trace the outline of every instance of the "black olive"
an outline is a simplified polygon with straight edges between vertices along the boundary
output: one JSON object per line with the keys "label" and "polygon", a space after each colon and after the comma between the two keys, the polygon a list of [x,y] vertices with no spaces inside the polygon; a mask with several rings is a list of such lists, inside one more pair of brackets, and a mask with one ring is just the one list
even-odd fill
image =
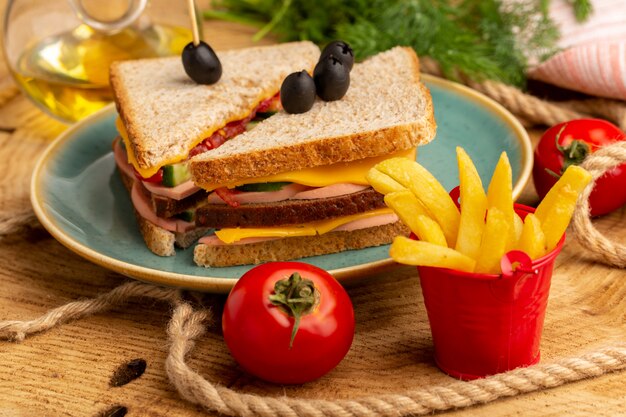
{"label": "black olive", "polygon": [[201,40],[197,46],[191,42],[184,47],[182,54],[182,60],[185,71],[189,77],[197,83],[202,84],[214,84],[220,79],[222,72],[222,66],[217,56],[211,47]]}
{"label": "black olive", "polygon": [[316,94],[315,84],[312,77],[304,70],[300,72],[295,72],[286,77],[281,86],[280,95],[281,102],[284,109],[287,113],[295,114],[307,112],[313,105],[315,100]]}
{"label": "black olive", "polygon": [[318,96],[325,101],[332,101],[341,99],[347,91],[350,84],[350,75],[349,70],[345,67],[341,61],[332,54],[330,54],[325,58],[320,60],[314,70],[314,80]]}
{"label": "black olive", "polygon": [[343,64],[350,72],[354,63],[354,53],[352,48],[346,42],[342,41],[333,41],[327,45],[323,50],[320,57],[320,61],[324,59],[331,54],[342,61]]}

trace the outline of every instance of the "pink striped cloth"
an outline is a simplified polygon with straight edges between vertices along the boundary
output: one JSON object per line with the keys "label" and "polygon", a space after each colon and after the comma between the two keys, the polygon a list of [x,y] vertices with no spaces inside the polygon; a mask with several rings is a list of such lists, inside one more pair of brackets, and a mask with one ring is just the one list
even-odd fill
{"label": "pink striped cloth", "polygon": [[559,45],[562,50],[548,60],[533,68],[528,73],[528,77],[573,90],[596,96],[626,100],[626,0],[593,0],[594,12],[588,20],[581,24],[575,20],[572,6],[565,0],[551,0],[550,5],[550,15],[559,26],[561,33]]}

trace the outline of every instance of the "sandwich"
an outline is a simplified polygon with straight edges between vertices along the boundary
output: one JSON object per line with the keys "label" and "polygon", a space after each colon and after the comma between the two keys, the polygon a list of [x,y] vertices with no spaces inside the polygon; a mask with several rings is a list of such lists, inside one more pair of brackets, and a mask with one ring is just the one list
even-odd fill
{"label": "sandwich", "polygon": [[194,183],[208,193],[207,204],[199,206],[195,212],[196,225],[215,230],[200,239],[194,250],[194,262],[204,266],[224,266],[293,259],[391,243],[395,236],[410,232],[385,205],[383,197],[367,183],[366,174],[376,163],[391,157],[416,158],[416,146],[430,142],[435,137],[436,127],[430,93],[420,81],[418,60],[412,48],[397,47],[354,65],[351,74],[351,84],[345,96],[337,101],[316,101],[307,113],[291,114],[281,111],[218,148],[191,158],[189,166]]}
{"label": "sandwich", "polygon": [[174,246],[189,247],[199,239],[194,249],[194,260],[198,265],[214,267],[293,259],[386,244],[399,234],[408,234],[408,230],[385,205],[382,195],[370,187],[365,177],[368,170],[378,162],[391,157],[415,158],[417,146],[433,140],[436,130],[431,97],[419,78],[419,62],[411,48],[396,47],[353,66],[349,90],[342,99],[328,102],[317,99],[309,111],[301,114],[289,114],[281,110],[278,93],[282,80],[291,73],[305,69],[311,73],[319,56],[319,49],[308,41],[219,53],[223,68],[223,79],[210,86],[196,85],[185,77],[179,60],[170,58],[119,63],[112,66],[111,79],[119,112],[118,127],[121,136],[114,143],[116,161],[131,195],[141,232],[149,249],[162,257],[175,254]]}
{"label": "sandwich", "polygon": [[209,229],[195,226],[193,215],[195,207],[205,202],[208,195],[191,181],[188,160],[194,156],[218,147],[255,125],[259,121],[270,116],[280,109],[279,91],[283,79],[293,71],[313,68],[320,54],[319,48],[311,42],[295,42],[277,45],[220,52],[224,74],[218,83],[211,85],[198,85],[185,74],[179,57],[174,57],[116,62],[111,66],[110,79],[119,116],[116,122],[119,135],[113,142],[113,153],[124,184],[129,191],[141,233],[148,248],[157,255],[170,256],[175,254],[175,246],[187,248]]}

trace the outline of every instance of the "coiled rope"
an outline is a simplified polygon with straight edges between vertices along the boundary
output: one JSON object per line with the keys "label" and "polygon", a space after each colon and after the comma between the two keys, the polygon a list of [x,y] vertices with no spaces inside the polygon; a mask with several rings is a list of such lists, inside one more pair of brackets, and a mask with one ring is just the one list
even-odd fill
{"label": "coiled rope", "polygon": [[209,410],[232,416],[292,417],[297,416],[315,417],[378,416],[391,416],[420,415],[490,402],[502,398],[559,386],[567,383],[626,369],[626,345],[606,347],[577,357],[562,359],[555,363],[537,365],[508,372],[469,382],[458,381],[433,387],[416,389],[401,393],[366,396],[352,400],[317,400],[290,398],[278,398],[240,393],[226,387],[212,383],[189,367],[186,359],[193,349],[197,339],[203,336],[211,319],[211,312],[206,309],[195,309],[185,300],[180,290],[159,287],[138,282],[128,282],[96,298],[72,302],[52,310],[32,321],[0,321],[0,339],[21,341],[29,335],[47,330],[65,322],[103,312],[136,298],[150,298],[168,302],[175,307],[167,329],[170,346],[166,362],[166,371],[169,379],[183,398]]}

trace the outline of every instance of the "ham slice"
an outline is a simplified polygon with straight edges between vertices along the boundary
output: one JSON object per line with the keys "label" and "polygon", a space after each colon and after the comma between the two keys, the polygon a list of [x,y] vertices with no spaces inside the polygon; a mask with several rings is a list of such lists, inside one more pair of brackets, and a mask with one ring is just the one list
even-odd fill
{"label": "ham slice", "polygon": [[357,192],[367,189],[370,185],[361,185],[349,183],[340,183],[322,187],[315,188],[300,192],[293,196],[292,199],[317,199],[334,197],[351,194]]}
{"label": "ham slice", "polygon": [[153,183],[149,183],[144,181],[142,183],[151,193],[169,198],[176,200],[181,200],[194,194],[201,189],[190,180],[189,180],[174,187],[166,187],[162,185]]}
{"label": "ham slice", "polygon": [[[294,183],[282,187],[280,190],[275,191],[257,192],[240,192],[231,196],[231,198],[240,204],[263,203],[277,202],[287,200],[299,193],[310,188],[306,186]],[[218,196],[217,193],[211,193],[207,199],[209,204],[226,204],[223,199]]]}
{"label": "ham slice", "polygon": [[122,147],[120,138],[118,136],[113,147],[114,157],[116,164],[121,171],[126,175],[131,178],[135,179],[135,176],[133,168],[128,162],[126,153]]}
{"label": "ham slice", "polygon": [[399,219],[396,214],[391,213],[367,218],[359,219],[349,222],[337,227],[332,231],[350,231],[385,225],[388,224],[397,222]]}
{"label": "ham slice", "polygon": [[141,186],[138,181],[134,181],[131,193],[131,199],[134,206],[140,216],[154,224],[168,231],[184,233],[196,228],[195,224],[180,219],[170,218],[167,219],[158,217],[151,209],[149,199],[140,188]]}
{"label": "ham slice", "polygon": [[[257,192],[241,192],[233,195],[232,198],[240,204],[263,203],[270,203],[288,200],[310,200],[334,197],[351,194],[367,189],[370,186],[347,183],[343,183],[335,184],[323,187],[314,188],[294,183],[282,187],[282,189],[277,191]],[[208,203],[213,204],[226,204],[217,194],[213,193],[208,196]]]}

